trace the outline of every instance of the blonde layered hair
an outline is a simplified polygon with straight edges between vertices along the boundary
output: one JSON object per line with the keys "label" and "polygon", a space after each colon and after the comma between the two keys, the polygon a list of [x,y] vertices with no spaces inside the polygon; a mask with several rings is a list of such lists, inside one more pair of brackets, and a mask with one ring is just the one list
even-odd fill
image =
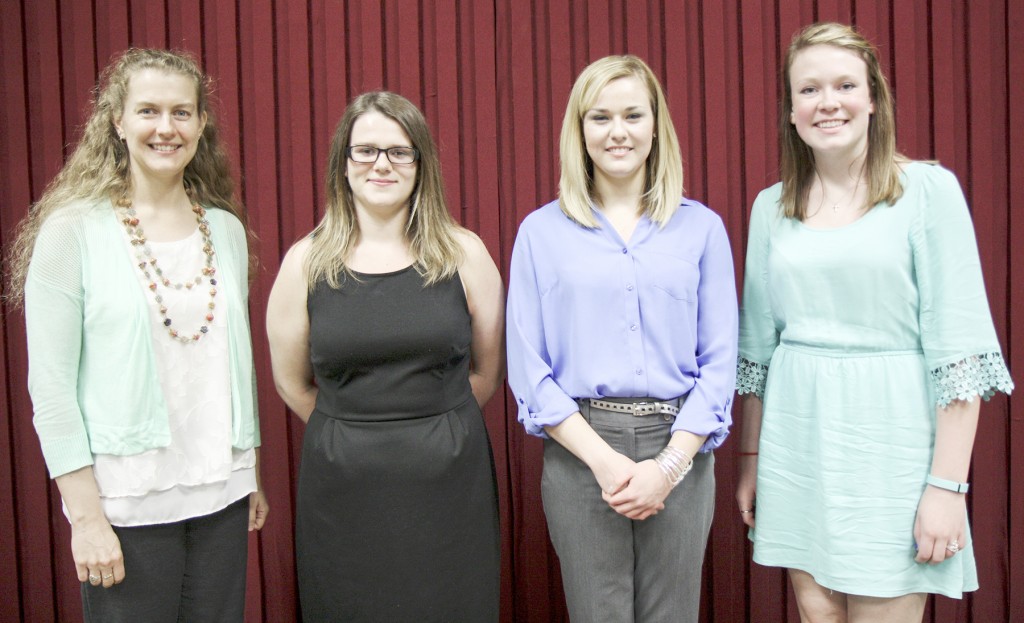
{"label": "blonde layered hair", "polygon": [[599,226],[592,212],[595,195],[593,162],[586,149],[583,127],[584,115],[593,107],[602,89],[614,80],[627,77],[636,77],[647,89],[651,106],[655,119],[655,137],[647,161],[641,204],[643,213],[654,222],[663,227],[675,212],[684,193],[682,161],[680,148],[661,85],[648,65],[634,55],[607,56],[594,62],[584,69],[575,82],[569,97],[560,137],[561,174],[559,184],[559,198],[562,211],[571,219],[584,227],[595,228]]}
{"label": "blonde layered hair", "polygon": [[865,62],[871,98],[875,109],[869,120],[867,148],[864,171],[868,186],[868,207],[884,202],[891,205],[902,196],[903,190],[900,180],[900,164],[908,160],[897,152],[895,142],[894,104],[891,90],[880,65],[877,50],[870,42],[849,26],[836,23],[817,23],[806,27],[794,37],[788,49],[781,77],[781,99],[779,117],[779,136],[781,152],[782,205],[784,216],[801,220],[806,219],[808,194],[816,173],[813,151],[801,138],[791,120],[793,104],[790,70],[796,56],[810,46],[827,45],[849,51]]}
{"label": "blonde layered hair", "polygon": [[246,212],[236,197],[228,159],[221,142],[217,123],[210,105],[212,82],[188,53],[177,51],[132,48],[127,50],[104,69],[96,86],[89,116],[83,128],[81,138],[65,165],[47,187],[41,199],[29,209],[29,213],[19,224],[8,258],[10,289],[7,298],[17,307],[23,300],[25,283],[35,241],[42,225],[52,214],[77,202],[110,200],[115,205],[130,198],[133,189],[128,148],[119,138],[114,123],[122,117],[131,77],[140,70],[151,69],[187,76],[196,86],[197,114],[206,115],[207,121],[194,157],[184,168],[184,186],[193,202],[230,211],[246,226]]}
{"label": "blonde layered hair", "polygon": [[343,276],[352,276],[346,261],[359,240],[360,232],[352,191],[346,176],[349,144],[354,123],[361,116],[369,112],[379,112],[399,124],[418,153],[416,180],[409,202],[409,214],[405,232],[417,269],[428,285],[454,277],[463,256],[461,248],[455,236],[458,226],[448,212],[437,150],[424,116],[419,109],[406,98],[392,92],[379,91],[361,94],[347,108],[334,133],[327,163],[325,216],[313,231],[311,247],[305,263],[309,291],[322,281],[326,281],[331,288],[339,289]]}

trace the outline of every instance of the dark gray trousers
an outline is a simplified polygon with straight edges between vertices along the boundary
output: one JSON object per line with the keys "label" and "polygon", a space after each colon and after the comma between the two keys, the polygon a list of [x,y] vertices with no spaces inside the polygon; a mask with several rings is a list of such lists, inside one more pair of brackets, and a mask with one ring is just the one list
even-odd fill
{"label": "dark gray trousers", "polygon": [[86,582],[82,584],[83,615],[86,623],[114,623],[127,622],[168,623],[209,621],[242,623],[244,615],[248,530],[248,495],[213,514],[168,524],[132,527],[114,527],[124,555],[126,576],[124,581],[110,588],[95,587]]}
{"label": "dark gray trousers", "polygon": [[[692,471],[667,497],[664,510],[640,522],[619,515],[602,499],[600,488],[588,467],[554,440],[545,440],[542,496],[549,532],[560,562],[569,615],[573,623],[605,623],[696,622],[698,618],[703,558],[714,510],[715,485],[713,453],[697,454]],[[582,406],[580,411],[594,429],[611,447],[636,461],[652,458],[670,441],[671,418],[659,415],[638,417]]]}

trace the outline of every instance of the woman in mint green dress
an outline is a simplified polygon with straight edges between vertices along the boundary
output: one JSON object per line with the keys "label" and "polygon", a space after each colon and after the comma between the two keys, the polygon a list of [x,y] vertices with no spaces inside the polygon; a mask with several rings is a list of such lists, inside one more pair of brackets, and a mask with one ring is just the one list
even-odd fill
{"label": "woman in mint green dress", "polygon": [[873,46],[851,28],[837,24],[812,24],[796,36],[788,50],[783,77],[784,95],[780,125],[782,182],[761,192],[751,214],[740,330],[739,393],[744,394],[738,510],[751,529],[755,563],[788,568],[803,621],[920,621],[928,592],[957,598],[978,586],[965,500],[966,484],[981,397],[1013,390],[989,312],[970,214],[955,175],[938,165],[909,161],[895,151],[893,100]]}

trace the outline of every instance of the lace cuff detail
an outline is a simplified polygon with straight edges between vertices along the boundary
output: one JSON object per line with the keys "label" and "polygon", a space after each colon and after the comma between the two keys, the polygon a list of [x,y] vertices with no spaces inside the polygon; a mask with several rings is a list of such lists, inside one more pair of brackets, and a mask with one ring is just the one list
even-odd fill
{"label": "lace cuff detail", "polygon": [[768,365],[760,364],[741,357],[739,357],[737,367],[737,378],[736,382],[737,392],[740,395],[752,393],[763,400],[766,384]]}
{"label": "lace cuff detail", "polygon": [[995,352],[970,356],[965,359],[931,370],[930,374],[936,394],[938,407],[944,407],[954,400],[970,401],[977,395],[988,401],[998,391],[1009,395],[1014,387],[1001,353]]}

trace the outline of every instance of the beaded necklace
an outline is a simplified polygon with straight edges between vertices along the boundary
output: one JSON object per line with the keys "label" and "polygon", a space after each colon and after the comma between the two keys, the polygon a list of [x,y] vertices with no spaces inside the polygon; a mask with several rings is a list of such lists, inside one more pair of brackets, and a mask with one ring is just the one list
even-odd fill
{"label": "beaded necklace", "polygon": [[[209,325],[214,319],[215,298],[217,282],[215,278],[216,269],[213,265],[214,248],[210,236],[209,223],[205,217],[205,210],[197,204],[192,207],[202,238],[202,249],[205,259],[200,274],[191,279],[176,283],[165,277],[148,244],[134,208],[129,204],[122,209],[124,214],[121,220],[129,237],[131,245],[135,250],[138,267],[148,282],[148,289],[152,292],[164,325],[172,339],[184,344],[195,342],[209,331]],[[190,291],[201,284],[205,277],[210,285],[208,310],[204,317],[205,321],[196,332],[190,335],[181,333],[174,327],[158,288],[162,287],[170,289]]]}

